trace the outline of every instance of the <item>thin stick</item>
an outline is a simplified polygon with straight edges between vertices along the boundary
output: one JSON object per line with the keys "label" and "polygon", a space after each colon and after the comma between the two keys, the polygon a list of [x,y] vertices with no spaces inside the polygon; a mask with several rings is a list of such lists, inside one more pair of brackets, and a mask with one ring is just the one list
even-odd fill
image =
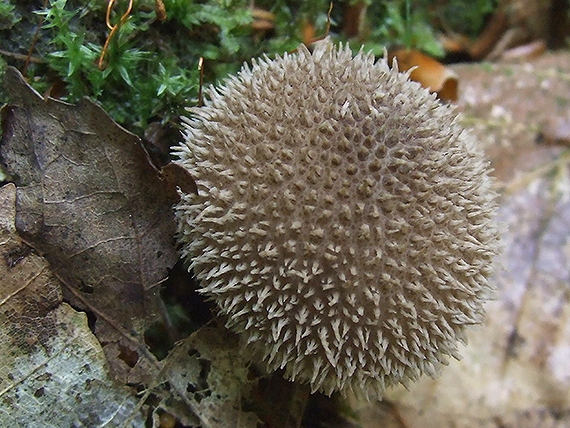
{"label": "thin stick", "polygon": [[311,44],[325,39],[329,34],[331,25],[331,15],[333,8],[333,4],[331,0],[327,14],[327,22],[325,32],[325,34],[311,41]]}
{"label": "thin stick", "polygon": [[327,14],[327,22],[325,32],[325,38],[327,37],[330,31],[331,23],[331,15],[333,8],[333,3],[331,0]]}
{"label": "thin stick", "polygon": [[107,38],[103,48],[101,54],[98,64],[99,69],[103,70],[107,67],[108,63],[105,63],[105,58],[111,40],[118,29],[122,25],[126,22],[132,10],[134,0],[129,0],[129,4],[127,9],[120,19],[118,23],[114,25],[111,24],[110,19],[112,8],[116,0],[109,0],[106,13],[106,23],[107,27],[111,30]]}
{"label": "thin stick", "polygon": [[202,107],[203,105],[203,85],[204,69],[203,65],[204,59],[203,57],[200,57],[198,64],[199,76],[199,84],[198,103],[198,107]]}
{"label": "thin stick", "polygon": [[0,55],[16,59],[17,60],[26,61],[26,60],[30,63],[43,63],[43,61],[41,58],[22,54],[18,53],[11,52],[1,49],[0,50]]}
{"label": "thin stick", "polygon": [[[42,15],[39,23],[34,34],[32,42],[27,55],[25,61],[22,71],[22,76],[26,77],[29,64],[31,62],[32,54],[40,32],[42,26],[46,15]],[[43,8],[44,10],[47,8],[48,0],[44,0]]]}
{"label": "thin stick", "polygon": [[[331,13],[333,8],[333,4],[331,0],[327,14],[327,23],[324,35],[311,40],[309,44],[313,44],[314,43],[325,39],[328,35],[330,30],[331,22]],[[297,49],[295,49],[291,51],[288,53],[292,53],[297,51]]]}

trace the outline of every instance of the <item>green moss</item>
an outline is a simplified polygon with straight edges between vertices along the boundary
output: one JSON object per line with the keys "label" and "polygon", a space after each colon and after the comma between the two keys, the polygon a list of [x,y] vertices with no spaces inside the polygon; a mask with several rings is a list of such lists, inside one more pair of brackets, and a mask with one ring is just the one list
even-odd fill
{"label": "green moss", "polygon": [[[263,53],[270,55],[294,50],[303,40],[303,28],[310,22],[317,36],[326,34],[329,0],[257,0],[255,6],[274,13],[273,30],[256,33],[252,28],[253,20],[249,0],[163,0],[168,18],[159,22],[155,12],[155,0],[135,0],[133,10],[111,39],[104,60],[106,67],[101,71],[97,65],[110,30],[105,25],[106,1],[89,2],[85,0],[49,0],[45,9],[43,0],[4,0],[0,5],[0,46],[7,64],[22,68],[38,25],[44,19],[32,52],[35,59],[26,70],[29,81],[42,94],[53,88],[65,88],[54,93],[65,101],[74,102],[87,95],[98,101],[114,119],[140,136],[151,122],[176,124],[185,107],[195,104],[198,95],[199,75],[197,65],[200,57],[204,58],[205,83],[213,83],[238,70],[243,62]],[[392,2],[363,1],[368,7],[365,23],[366,30],[353,42],[356,50],[362,45],[381,56],[385,45],[403,44],[436,55],[442,53],[433,28],[434,13],[441,13],[424,1],[397,0]],[[331,23],[331,36],[341,39],[345,6],[355,0],[334,1]],[[111,15],[111,23],[118,23],[127,6],[128,1],[117,1]],[[479,10],[493,1],[478,0]],[[473,6],[470,13],[476,16],[477,6]],[[461,2],[453,0],[445,7]]]}

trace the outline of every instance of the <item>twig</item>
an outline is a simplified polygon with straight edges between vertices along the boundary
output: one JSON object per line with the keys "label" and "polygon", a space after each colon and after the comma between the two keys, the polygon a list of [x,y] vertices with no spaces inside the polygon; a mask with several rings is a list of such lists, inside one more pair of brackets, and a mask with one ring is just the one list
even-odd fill
{"label": "twig", "polygon": [[[33,37],[32,42],[27,55],[25,59],[25,63],[22,70],[22,76],[26,77],[29,64],[31,62],[32,54],[40,32],[42,26],[46,15],[42,15]],[[48,0],[44,0],[43,9],[45,10],[48,4]]]}
{"label": "twig", "polygon": [[43,61],[40,57],[29,56],[29,54],[23,55],[25,54],[16,53],[7,51],[0,49],[0,55],[7,57],[10,57],[18,60],[27,61],[33,63],[43,63]]}
{"label": "twig", "polygon": [[107,27],[111,30],[107,38],[103,48],[101,54],[98,64],[99,70],[104,70],[108,65],[105,61],[105,57],[107,53],[108,47],[114,35],[120,26],[124,24],[127,21],[132,10],[134,0],[129,0],[129,4],[127,9],[120,19],[118,23],[114,25],[111,24],[110,19],[111,11],[114,4],[116,0],[109,0],[108,3],[106,15],[106,23]]}
{"label": "twig", "polygon": [[331,15],[333,8],[333,3],[331,0],[327,14],[327,22],[324,35],[316,38],[317,39],[312,40],[310,44],[323,40],[329,35],[331,23]]}
{"label": "twig", "polygon": [[198,107],[202,107],[203,105],[203,85],[204,69],[203,64],[204,58],[200,57],[198,65],[199,75],[199,84],[198,103]]}

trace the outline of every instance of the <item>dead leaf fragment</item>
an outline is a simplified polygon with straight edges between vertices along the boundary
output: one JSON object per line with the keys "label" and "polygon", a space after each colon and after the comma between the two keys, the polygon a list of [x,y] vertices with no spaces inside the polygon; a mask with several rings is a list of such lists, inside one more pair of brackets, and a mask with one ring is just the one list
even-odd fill
{"label": "dead leaf fragment", "polygon": [[315,25],[313,22],[306,19],[303,19],[301,26],[302,40],[305,45],[308,45],[312,43],[316,38],[316,30]]}
{"label": "dead leaf fragment", "polygon": [[548,120],[537,137],[537,142],[542,144],[570,146],[570,118],[566,117],[564,118],[557,118]]}
{"label": "dead leaf fragment", "polygon": [[6,324],[10,324],[12,333],[10,339],[5,339],[0,342],[8,346],[9,354],[26,354],[38,346],[44,346],[42,341],[56,331],[45,331],[52,326],[38,326],[46,315],[60,304],[62,300],[62,295],[59,281],[53,276],[46,261],[42,258],[32,253],[27,245],[20,240],[16,232],[15,224],[16,210],[16,190],[13,184],[9,184],[0,188],[0,250],[2,257],[0,261],[0,275],[2,279],[0,287],[0,312],[6,320]]}
{"label": "dead leaf fragment", "polygon": [[546,44],[543,40],[538,40],[532,42],[517,46],[507,50],[502,54],[501,59],[505,61],[524,61],[529,59],[537,57],[546,51]]}
{"label": "dead leaf fragment", "polygon": [[163,377],[168,380],[172,392],[197,415],[204,428],[214,428],[239,427],[243,428],[256,427],[261,423],[255,413],[240,409],[242,400],[250,395],[256,380],[248,378],[248,365],[239,353],[238,340],[235,336],[223,327],[203,327],[175,347],[164,362]]}
{"label": "dead leaf fragment", "polygon": [[272,13],[263,9],[256,7],[252,7],[251,12],[253,17],[253,21],[251,25],[253,30],[258,31],[268,31],[273,29],[274,25],[275,15]]}
{"label": "dead leaf fragment", "polygon": [[118,343],[139,355],[138,365],[145,368],[139,372],[151,375],[155,361],[144,345],[143,331],[156,316],[159,286],[177,259],[173,237],[175,228],[171,206],[172,192],[166,189],[137,137],[121,128],[98,106],[86,99],[74,106],[52,99],[45,100],[27,85],[17,70],[10,67],[4,75],[12,103],[3,109],[4,132],[0,148],[0,158],[17,185],[16,228],[24,240],[48,260],[52,270],[65,285],[64,292],[66,299],[78,307],[91,311],[96,317],[95,331],[100,341],[106,344]]}
{"label": "dead leaf fragment", "polygon": [[121,426],[130,418],[135,426],[144,426],[144,419],[137,407],[137,401],[130,389],[116,385],[111,378],[101,347],[89,329],[85,314],[77,312],[61,301],[61,284],[52,274],[46,261],[32,252],[28,252],[14,263],[6,263],[14,252],[26,246],[18,237],[15,226],[16,208],[16,187],[10,183],[0,188],[0,275],[2,279],[0,285],[0,427],[39,426]]}
{"label": "dead leaf fragment", "polygon": [[439,98],[444,101],[456,101],[458,89],[458,77],[454,71],[446,67],[438,61],[415,50],[403,49],[399,49],[390,53],[389,61],[392,62],[393,58],[397,59],[399,71],[407,71],[413,67],[417,67],[409,74],[411,79],[418,82],[425,88],[429,88],[431,92],[436,92]]}
{"label": "dead leaf fragment", "polygon": [[167,15],[166,8],[163,1],[161,0],[155,0],[155,13],[159,21],[164,21],[167,19]]}

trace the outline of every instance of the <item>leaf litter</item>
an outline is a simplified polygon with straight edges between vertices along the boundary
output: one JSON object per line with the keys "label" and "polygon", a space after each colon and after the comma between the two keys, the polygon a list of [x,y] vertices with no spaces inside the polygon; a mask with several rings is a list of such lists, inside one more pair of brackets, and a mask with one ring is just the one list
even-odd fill
{"label": "leaf litter", "polygon": [[[134,377],[135,368],[130,370],[124,380],[139,381],[152,372],[156,362],[142,344],[142,336],[147,326],[156,319],[159,309],[159,287],[178,258],[173,241],[174,223],[170,208],[172,194],[167,192],[157,170],[152,167],[137,137],[118,127],[98,106],[86,99],[73,106],[51,99],[45,100],[33,91],[13,68],[6,72],[6,83],[12,102],[4,111],[4,136],[0,152],[2,160],[17,186],[16,227],[23,239],[47,259],[53,271],[63,284],[66,300],[76,307],[88,310],[95,315],[95,334],[107,348],[126,348],[138,355],[137,365],[144,365]],[[119,374],[124,363],[116,361],[111,364]],[[114,355],[113,350],[107,350],[107,355]]]}
{"label": "leaf litter", "polygon": [[15,212],[16,192],[15,185],[9,184],[0,188],[0,252],[2,259],[0,266],[0,275],[2,282],[0,289],[0,426],[10,427],[27,426],[43,426],[50,427],[73,426],[79,427],[120,426],[129,419],[137,426],[144,426],[143,415],[137,409],[137,399],[129,393],[129,389],[114,382],[109,371],[104,353],[99,343],[89,329],[86,314],[76,311],[62,301],[61,284],[51,271],[46,260],[31,251],[18,237],[15,226]]}

